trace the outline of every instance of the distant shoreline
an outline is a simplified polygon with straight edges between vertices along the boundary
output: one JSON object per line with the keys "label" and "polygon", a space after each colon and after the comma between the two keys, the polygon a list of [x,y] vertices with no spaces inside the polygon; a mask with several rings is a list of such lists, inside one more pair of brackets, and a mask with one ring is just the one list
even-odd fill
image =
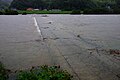
{"label": "distant shoreline", "polygon": [[16,15],[20,14],[24,15],[31,14],[64,14],[77,15],[119,15],[120,13],[97,13],[95,12],[91,13],[87,12],[89,13],[81,13],[80,11],[78,12],[74,11],[76,12],[72,11],[51,11],[37,10],[33,10],[29,11],[25,10],[10,10],[6,12],[4,11],[0,11],[0,15]]}

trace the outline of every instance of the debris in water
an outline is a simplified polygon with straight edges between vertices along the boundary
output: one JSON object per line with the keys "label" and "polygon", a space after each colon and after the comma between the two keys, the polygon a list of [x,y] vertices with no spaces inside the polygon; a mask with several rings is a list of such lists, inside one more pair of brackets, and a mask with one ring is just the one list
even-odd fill
{"label": "debris in water", "polygon": [[92,52],[89,53],[92,54]]}
{"label": "debris in water", "polygon": [[44,29],[50,28],[48,27],[44,27]]}
{"label": "debris in water", "polygon": [[36,39],[35,41],[40,42],[41,40],[40,39]]}
{"label": "debris in water", "polygon": [[77,35],[77,37],[80,37],[80,35]]}
{"label": "debris in water", "polygon": [[52,22],[53,21],[49,21],[48,24],[51,24]]}
{"label": "debris in water", "polygon": [[48,15],[43,15],[40,17],[48,17]]}
{"label": "debris in water", "polygon": [[43,38],[43,40],[46,40],[48,38]]}
{"label": "debris in water", "polygon": [[116,50],[111,49],[109,50],[110,54],[115,54],[119,55],[120,54],[120,50],[114,49]]}
{"label": "debris in water", "polygon": [[119,77],[117,78],[120,78],[120,74],[119,74],[115,76]]}

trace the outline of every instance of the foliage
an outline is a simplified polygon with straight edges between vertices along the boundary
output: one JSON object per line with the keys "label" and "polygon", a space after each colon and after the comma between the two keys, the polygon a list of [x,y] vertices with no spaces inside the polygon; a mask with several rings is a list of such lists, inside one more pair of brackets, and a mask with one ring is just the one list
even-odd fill
{"label": "foliage", "polygon": [[[72,11],[71,15],[72,14],[80,14],[84,12],[84,14],[114,14],[112,13],[117,14],[119,14],[120,12],[120,1],[118,0],[13,0],[10,6],[9,5],[9,4],[4,1],[5,0],[0,0],[0,9],[5,9],[9,6],[10,9],[16,10],[14,9],[21,10],[26,10],[28,8],[38,9],[43,10],[45,9],[49,11],[34,11],[36,12],[31,11],[26,13],[30,13],[33,14],[31,13],[44,14],[44,13],[51,14],[63,14],[62,12],[58,12],[50,11],[48,10],[56,9],[64,11]],[[0,12],[1,15],[3,13],[1,12]],[[8,12],[7,14],[9,14]]]}
{"label": "foliage", "polygon": [[35,10],[31,11],[19,10],[18,9],[18,13],[21,14],[25,13],[28,14],[70,14],[72,12],[70,11],[46,11],[42,10],[34,11]]}
{"label": "foliage", "polygon": [[113,11],[115,14],[120,14],[120,8],[114,8]]}
{"label": "foliage", "polygon": [[25,12],[23,12],[22,15],[27,15],[27,13]]}
{"label": "foliage", "polygon": [[113,12],[108,10],[109,9],[103,8],[95,8],[93,9],[86,9],[84,10],[84,14],[111,14]]}
{"label": "foliage", "polygon": [[112,13],[116,14],[114,13],[119,14],[120,13],[120,11],[119,13],[120,9],[116,9],[110,10],[106,8],[99,8],[89,9],[87,8],[83,10],[73,10],[71,14],[114,14]]}
{"label": "foliage", "polygon": [[4,1],[5,0],[0,0],[0,9],[4,9],[8,8],[9,4]]}
{"label": "foliage", "polygon": [[4,14],[1,10],[0,13],[0,15],[3,15]]}
{"label": "foliage", "polygon": [[6,9],[4,12],[5,15],[18,15],[18,12],[13,10]]}
{"label": "foliage", "polygon": [[12,2],[10,7],[13,8],[15,8],[21,10],[26,10],[28,8],[37,8],[41,9],[39,8],[43,9],[45,4],[44,3],[42,0],[13,0],[13,2]]}
{"label": "foliage", "polygon": [[6,70],[1,62],[0,63],[0,80],[7,80],[8,76]]}
{"label": "foliage", "polygon": [[59,66],[43,66],[39,67],[37,69],[33,68],[29,71],[23,71],[19,72],[17,79],[18,80],[71,80],[72,76],[66,71],[61,70]]}
{"label": "foliage", "polygon": [[114,13],[119,13],[119,11],[115,11],[120,9],[120,1],[118,0],[13,0],[13,1],[10,6],[10,8],[21,10],[26,10],[28,8],[41,9],[39,10],[48,9],[46,10],[59,9],[65,11],[72,11],[71,15],[72,14],[81,14],[80,10],[81,11],[82,11],[83,14],[83,10],[85,14],[89,13],[87,14],[104,14],[111,13],[109,14]]}
{"label": "foliage", "polygon": [[13,0],[13,2],[12,2],[10,7],[13,8],[15,8],[21,10],[27,10],[25,9],[32,7],[30,8],[44,9],[50,9],[48,10],[53,9],[70,10],[76,9],[87,8],[92,8],[96,6],[97,5],[93,4],[95,3],[90,0]]}
{"label": "foliage", "polygon": [[70,13],[73,14],[81,14],[82,11],[80,10],[74,10]]}

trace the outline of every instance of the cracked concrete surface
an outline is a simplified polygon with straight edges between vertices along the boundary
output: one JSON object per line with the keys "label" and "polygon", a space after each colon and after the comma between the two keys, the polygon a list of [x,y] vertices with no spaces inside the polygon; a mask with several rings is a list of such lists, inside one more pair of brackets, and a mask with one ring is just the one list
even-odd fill
{"label": "cracked concrete surface", "polygon": [[[118,15],[48,15],[48,17],[43,17],[40,15],[29,15],[21,16],[23,15],[20,15],[16,16],[0,16],[0,60],[4,63],[7,68],[14,70],[25,69],[29,68],[33,66],[38,66],[46,64],[49,65],[61,65],[61,67],[68,70],[74,76],[73,80],[119,80],[120,78],[120,55],[118,55],[110,54],[109,50],[111,49],[115,49],[120,50],[120,21],[120,16]],[[39,28],[41,30],[41,34],[43,38],[39,35],[35,26],[34,23],[33,17],[35,17]]]}

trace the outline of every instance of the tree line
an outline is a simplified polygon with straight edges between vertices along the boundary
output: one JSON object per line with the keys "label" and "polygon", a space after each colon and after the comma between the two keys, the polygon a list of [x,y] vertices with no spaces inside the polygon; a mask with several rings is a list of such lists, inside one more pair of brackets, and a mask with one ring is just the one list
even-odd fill
{"label": "tree line", "polygon": [[49,10],[54,9],[67,10],[71,11],[72,10],[73,12],[82,13],[82,12],[87,13],[92,13],[90,14],[95,13],[120,13],[120,1],[118,0],[13,0],[9,8],[21,10],[26,10],[28,8],[40,9],[41,10],[45,9]]}

